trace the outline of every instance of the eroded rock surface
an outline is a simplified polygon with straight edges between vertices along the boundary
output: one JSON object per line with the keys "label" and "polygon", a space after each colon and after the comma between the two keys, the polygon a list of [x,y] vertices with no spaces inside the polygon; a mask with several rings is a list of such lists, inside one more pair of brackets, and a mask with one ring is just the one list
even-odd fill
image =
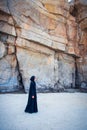
{"label": "eroded rock surface", "polygon": [[[78,41],[79,47],[80,57],[82,58],[77,59],[77,80],[76,84],[82,88],[87,89],[87,0],[75,0],[77,1],[72,1],[71,3],[71,7],[72,11],[71,9],[71,14],[76,16],[76,18],[78,25],[79,43]],[[84,84],[86,85],[83,85]],[[86,87],[83,87],[84,86]]]}
{"label": "eroded rock surface", "polygon": [[[0,91],[14,91],[22,89],[24,89],[24,91],[28,92],[29,86],[29,79],[32,75],[36,75],[37,79],[37,91],[39,92],[58,91],[64,91],[64,89],[69,88],[75,88],[75,84],[78,79],[78,84],[80,84],[80,81],[78,77],[76,77],[76,69],[80,70],[80,66],[78,66],[78,57],[80,57],[81,53],[82,46],[81,45],[79,49],[79,44],[87,43],[86,34],[84,31],[81,31],[82,27],[82,23],[81,25],[76,21],[75,17],[70,14],[69,11],[70,6],[67,0],[54,0],[56,1],[50,0],[14,0],[2,0],[4,1],[0,1],[0,82]],[[76,62],[77,64],[77,69],[76,66]],[[5,72],[4,74],[4,70],[6,70]],[[80,25],[80,27],[77,26]],[[78,3],[76,6],[77,7]],[[80,38],[81,35],[81,40]],[[4,68],[3,66],[4,63]]]}

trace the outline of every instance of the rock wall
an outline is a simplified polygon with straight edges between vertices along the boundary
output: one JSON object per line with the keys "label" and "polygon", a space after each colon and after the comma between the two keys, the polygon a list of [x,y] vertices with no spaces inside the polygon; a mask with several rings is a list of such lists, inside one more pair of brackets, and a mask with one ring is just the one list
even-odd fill
{"label": "rock wall", "polygon": [[69,12],[69,5],[67,1],[68,0],[55,0],[55,2],[52,0],[18,0],[2,0],[4,1],[0,1],[0,92],[13,91],[19,91],[23,89],[26,92],[28,92],[29,86],[29,78],[33,75],[35,75],[37,79],[37,91],[39,92],[58,91],[63,91],[67,88],[75,88],[76,68],[76,62],[80,56],[79,47],[79,36],[78,25],[74,16],[72,16]]}
{"label": "rock wall", "polygon": [[78,33],[79,35],[78,40],[79,38],[78,42],[80,55],[80,58],[76,60],[77,64],[77,71],[76,80],[76,84],[78,87],[79,85],[81,89],[85,89],[86,91],[87,87],[87,0],[76,0],[71,2],[71,6],[70,11],[72,15],[76,17],[76,20],[78,24]]}

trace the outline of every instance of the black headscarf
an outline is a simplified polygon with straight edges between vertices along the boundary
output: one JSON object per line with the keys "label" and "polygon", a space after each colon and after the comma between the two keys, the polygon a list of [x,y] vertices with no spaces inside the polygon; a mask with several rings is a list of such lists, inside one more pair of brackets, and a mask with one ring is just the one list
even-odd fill
{"label": "black headscarf", "polygon": [[35,78],[35,76],[33,76],[29,79],[34,82]]}

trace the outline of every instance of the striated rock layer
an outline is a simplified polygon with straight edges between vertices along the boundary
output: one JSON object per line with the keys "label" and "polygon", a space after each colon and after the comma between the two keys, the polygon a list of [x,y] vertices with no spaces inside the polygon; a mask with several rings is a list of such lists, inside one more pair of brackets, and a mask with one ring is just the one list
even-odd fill
{"label": "striated rock layer", "polygon": [[[79,63],[80,59],[78,59],[81,54],[81,48],[78,44],[85,44],[87,40],[86,33],[84,30],[82,34],[82,30],[83,26],[81,23],[81,27],[78,27],[78,23],[75,18],[75,16],[72,16],[69,12],[69,7],[70,9],[69,3],[65,0],[34,0],[4,0],[0,2],[0,92],[4,92],[19,91],[23,89],[26,92],[28,92],[29,86],[29,78],[33,75],[35,75],[37,79],[37,92],[59,91],[63,91],[67,88],[75,88],[77,81],[80,86],[82,80],[76,75],[80,73],[80,68],[84,65]],[[87,67],[85,62],[84,70]],[[82,43],[78,42],[82,39]],[[87,73],[85,71],[84,78]],[[80,75],[83,77],[83,74]],[[82,59],[83,61],[83,56]],[[78,73],[77,71],[78,68]]]}

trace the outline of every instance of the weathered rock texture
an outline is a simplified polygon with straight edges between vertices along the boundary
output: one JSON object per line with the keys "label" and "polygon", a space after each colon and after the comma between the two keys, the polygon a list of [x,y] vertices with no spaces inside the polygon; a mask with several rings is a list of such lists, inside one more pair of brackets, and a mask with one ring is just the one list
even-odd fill
{"label": "weathered rock texture", "polygon": [[[15,91],[23,89],[27,92],[29,88],[29,78],[33,75],[35,75],[37,79],[37,91],[41,92],[52,91],[63,91],[67,88],[75,88],[76,81],[78,80],[79,86],[83,80],[79,78],[84,75],[80,71],[83,65],[85,70],[87,66],[86,62],[79,64],[80,59],[79,58],[82,51],[83,47],[82,45],[87,43],[86,30],[86,24],[78,24],[74,16],[69,13],[69,4],[67,0],[34,0],[4,0],[0,2],[0,91],[2,92],[11,91]],[[87,75],[87,72],[85,72],[84,77],[86,79],[85,75]],[[81,59],[84,60],[83,56]],[[81,74],[80,77],[77,75]],[[77,17],[78,15],[76,11]],[[74,8],[74,3],[73,6]],[[73,8],[72,9],[74,12]]]}
{"label": "weathered rock texture", "polygon": [[72,0],[71,5],[70,11],[72,15],[76,16],[76,20],[78,24],[78,32],[79,38],[78,36],[79,41],[78,42],[80,54],[80,58],[76,60],[77,64],[77,72],[76,77],[77,81],[76,79],[76,84],[82,88],[80,89],[87,89],[87,0],[75,0],[77,1],[73,1]]}

